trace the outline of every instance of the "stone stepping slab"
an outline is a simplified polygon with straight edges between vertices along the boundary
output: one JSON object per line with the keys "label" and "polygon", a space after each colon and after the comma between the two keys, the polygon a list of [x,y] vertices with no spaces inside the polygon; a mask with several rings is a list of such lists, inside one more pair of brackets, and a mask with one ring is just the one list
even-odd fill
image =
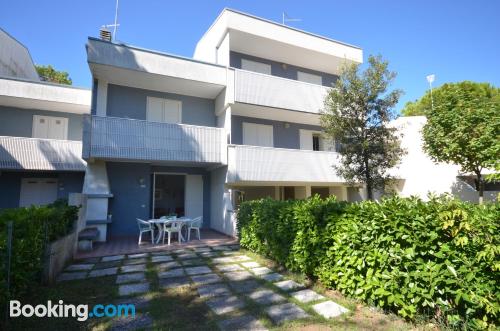
{"label": "stone stepping slab", "polygon": [[80,260],[74,261],[78,264],[93,264],[97,263],[102,259],[99,257],[92,257],[90,258],[85,258]]}
{"label": "stone stepping slab", "polygon": [[286,321],[300,319],[310,317],[306,312],[296,305],[292,303],[285,303],[278,305],[272,306],[266,309],[267,315],[272,319],[274,323],[278,324]]}
{"label": "stone stepping slab", "polygon": [[126,265],[139,264],[143,264],[147,263],[147,259],[145,258],[133,258],[135,259],[130,259],[124,260],[123,264]]}
{"label": "stone stepping slab", "polygon": [[209,252],[212,250],[208,247],[197,247],[193,249],[195,250],[193,251],[200,252]]}
{"label": "stone stepping slab", "polygon": [[249,293],[249,298],[260,304],[268,304],[281,302],[286,300],[287,299],[283,296],[272,291],[267,289],[262,289],[264,290],[259,290]]}
{"label": "stone stepping slab", "polygon": [[138,264],[134,265],[126,265],[121,267],[121,271],[122,273],[137,272],[141,272],[146,270],[146,265],[144,264]]}
{"label": "stone stepping slab", "polygon": [[113,319],[112,325],[110,330],[115,331],[123,331],[121,330],[129,331],[127,330],[150,329],[153,324],[153,319],[147,314],[137,314],[134,316],[131,315],[127,316],[121,316],[117,318]]}
{"label": "stone stepping slab", "polygon": [[216,274],[206,274],[202,275],[199,275],[191,276],[192,281],[196,284],[194,285],[201,285],[205,284],[216,283],[222,281],[221,277]]}
{"label": "stone stepping slab", "polygon": [[219,254],[215,252],[202,252],[198,254],[201,255],[203,257],[211,257],[218,256]]}
{"label": "stone stepping slab", "polygon": [[170,253],[170,251],[158,251],[154,252],[151,252],[151,255],[155,256],[164,255],[169,255]]}
{"label": "stone stepping slab", "polygon": [[257,275],[261,275],[271,273],[274,271],[266,267],[260,267],[258,268],[249,269],[253,274]]}
{"label": "stone stepping slab", "polygon": [[88,276],[89,278],[96,277],[100,277],[109,276],[117,274],[118,269],[117,267],[113,267],[113,268],[100,269],[94,270],[91,271]]}
{"label": "stone stepping slab", "polygon": [[172,262],[168,262],[157,264],[156,267],[159,270],[163,270],[170,269],[182,266],[176,261],[170,261]]}
{"label": "stone stepping slab", "polygon": [[274,282],[282,280],[284,278],[281,274],[275,273],[267,273],[269,274],[265,274],[259,275],[260,278],[265,280],[269,282]]}
{"label": "stone stepping slab", "polygon": [[185,270],[188,275],[195,275],[202,274],[211,273],[213,272],[209,267],[205,266],[197,266],[199,267],[194,267],[186,268]]}
{"label": "stone stepping slab", "polygon": [[244,268],[236,264],[224,264],[220,265],[216,265],[216,268],[222,272],[242,271],[244,271]]}
{"label": "stone stepping slab", "polygon": [[152,299],[146,295],[128,298],[121,299],[114,304],[119,305],[121,305],[125,304],[126,305],[130,304],[134,305],[136,309],[140,309],[147,308],[149,305]]}
{"label": "stone stepping slab", "polygon": [[191,259],[198,258],[198,255],[194,253],[183,253],[185,254],[181,254],[177,255],[177,258],[180,259]]}
{"label": "stone stepping slab", "polygon": [[142,258],[146,258],[150,255],[147,253],[140,253],[136,254],[133,254],[126,256],[131,259]]}
{"label": "stone stepping slab", "polygon": [[199,286],[197,289],[198,294],[203,298],[207,297],[226,296],[230,295],[231,293],[228,286],[224,284],[220,283],[218,284],[212,284]]}
{"label": "stone stepping slab", "polygon": [[190,284],[190,279],[187,277],[177,277],[173,278],[164,278],[160,279],[159,284],[160,287],[166,289],[175,288],[183,286],[189,286]]}
{"label": "stone stepping slab", "polygon": [[343,313],[347,313],[349,310],[344,307],[339,305],[336,303],[332,301],[324,301],[326,302],[319,303],[312,306],[313,310],[317,313],[325,318],[332,318],[337,317],[343,314]]}
{"label": "stone stepping slab", "polygon": [[176,268],[178,269],[174,269],[163,272],[158,273],[158,278],[171,278],[176,277],[185,276],[185,274],[184,269],[180,268]]}
{"label": "stone stepping slab", "polygon": [[114,267],[118,267],[121,266],[122,262],[120,259],[119,261],[115,261],[101,262],[94,265],[94,269],[102,269]]}
{"label": "stone stepping slab", "polygon": [[257,268],[262,266],[259,263],[252,261],[248,262],[244,262],[240,264],[246,268]]}
{"label": "stone stepping slab", "polygon": [[122,285],[119,286],[119,296],[126,296],[133,295],[135,294],[148,292],[150,288],[150,286],[148,282],[143,282],[145,283],[128,284]]}
{"label": "stone stepping slab", "polygon": [[87,274],[86,270],[82,272],[68,272],[62,273],[57,277],[57,281],[63,281],[80,280],[86,278]]}
{"label": "stone stepping slab", "polygon": [[164,262],[168,262],[173,261],[173,258],[169,255],[161,255],[157,256],[153,256],[151,259],[152,262],[155,263]]}
{"label": "stone stepping slab", "polygon": [[261,287],[260,283],[254,280],[245,280],[247,281],[234,282],[230,282],[229,284],[232,289],[237,293],[246,293],[250,292],[255,291]]}
{"label": "stone stepping slab", "polygon": [[230,251],[231,249],[230,247],[226,246],[215,246],[211,248],[215,251]]}
{"label": "stone stepping slab", "polygon": [[203,265],[206,265],[205,261],[198,259],[188,259],[190,260],[185,260],[181,261],[181,264],[184,266]]}
{"label": "stone stepping slab", "polygon": [[284,291],[288,291],[303,287],[304,286],[292,280],[284,280],[273,284],[282,290]]}
{"label": "stone stepping slab", "polygon": [[244,301],[235,296],[224,296],[222,297],[218,297],[208,300],[206,303],[215,314],[219,315],[231,312],[244,307],[245,305]]}
{"label": "stone stepping slab", "polygon": [[267,331],[268,329],[258,320],[254,317],[249,315],[244,315],[218,322],[218,327],[223,331]]}
{"label": "stone stepping slab", "polygon": [[297,300],[302,303],[308,303],[314,301],[322,300],[326,298],[312,290],[308,289],[303,289],[305,290],[298,291],[291,294],[291,296]]}
{"label": "stone stepping slab", "polygon": [[116,284],[121,284],[135,282],[141,282],[146,280],[146,277],[144,273],[129,273],[127,274],[120,274],[118,275],[116,280]]}
{"label": "stone stepping slab", "polygon": [[67,271],[84,271],[91,270],[94,266],[94,264],[74,264],[69,266],[64,270]]}
{"label": "stone stepping slab", "polygon": [[219,264],[230,263],[235,263],[239,262],[234,258],[236,257],[231,256],[228,256],[224,257],[220,257],[214,258],[212,259],[213,263]]}
{"label": "stone stepping slab", "polygon": [[119,261],[123,260],[125,257],[125,255],[116,255],[112,256],[106,256],[101,259],[102,262]]}
{"label": "stone stepping slab", "polygon": [[236,271],[234,272],[229,272],[223,273],[224,276],[231,281],[239,281],[251,279],[253,278],[253,276],[250,272],[246,271]]}

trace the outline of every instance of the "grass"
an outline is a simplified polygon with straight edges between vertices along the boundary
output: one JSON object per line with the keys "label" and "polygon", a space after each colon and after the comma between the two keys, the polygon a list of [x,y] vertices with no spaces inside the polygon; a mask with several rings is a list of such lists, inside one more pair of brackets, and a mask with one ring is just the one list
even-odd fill
{"label": "grass", "polygon": [[[217,330],[217,322],[228,317],[241,315],[243,311],[256,317],[270,330],[424,330],[426,326],[417,326],[407,323],[393,315],[389,315],[350,299],[344,297],[337,292],[325,289],[319,284],[313,284],[301,275],[290,273],[280,269],[270,261],[250,252],[240,251],[261,264],[279,271],[288,278],[304,284],[316,291],[349,309],[349,313],[337,318],[328,320],[314,313],[312,306],[315,302],[308,304],[301,303],[290,297],[288,293],[261,279],[257,279],[263,288],[268,288],[286,297],[291,302],[296,304],[309,313],[312,317],[275,326],[264,310],[270,305],[259,305],[243,294],[234,294],[244,301],[246,305],[244,309],[219,316],[212,312],[205,303],[206,299],[198,297],[195,285],[165,290],[159,286],[157,274],[154,264],[149,261],[146,265],[146,276],[150,284],[150,291],[146,294],[151,300],[148,307],[136,309],[138,314],[148,314],[153,320],[153,330]],[[32,295],[20,302],[36,305],[51,300],[56,302],[62,300],[66,303],[80,304],[85,303],[90,305],[115,303],[122,299],[118,295],[118,287],[115,283],[116,276],[105,277],[56,283],[53,287],[41,287]],[[80,322],[72,318],[53,318],[49,319],[31,318],[17,318],[10,321],[11,330],[108,330],[112,325],[112,320],[107,318],[91,319],[84,322]],[[203,257],[201,261],[213,267],[211,260]],[[216,268],[212,268],[219,276],[224,277]]]}

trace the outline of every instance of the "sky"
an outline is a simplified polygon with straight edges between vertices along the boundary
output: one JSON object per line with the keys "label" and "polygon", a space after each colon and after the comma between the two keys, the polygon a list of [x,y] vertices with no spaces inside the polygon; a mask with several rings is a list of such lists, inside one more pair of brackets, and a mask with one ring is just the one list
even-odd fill
{"label": "sky", "polygon": [[[294,27],[361,47],[365,61],[370,54],[379,54],[390,63],[390,69],[399,74],[391,87],[402,89],[405,93],[398,104],[397,111],[408,101],[420,98],[429,87],[425,77],[429,74],[436,74],[435,87],[447,82],[469,80],[490,83],[500,88],[500,0],[494,0],[380,0],[376,1],[364,0],[285,1],[237,0],[232,1],[206,0],[202,1],[120,0],[117,40],[123,43],[189,57],[193,55],[196,43],[222,10],[227,7],[279,22],[283,12],[302,21],[288,23]],[[115,0],[47,0],[43,1],[11,0],[2,0],[0,15],[0,27],[27,46],[36,64],[53,65],[56,69],[69,72],[75,86],[91,87],[91,76],[86,60],[85,44],[88,36],[97,37],[100,26],[113,23],[115,11]]]}

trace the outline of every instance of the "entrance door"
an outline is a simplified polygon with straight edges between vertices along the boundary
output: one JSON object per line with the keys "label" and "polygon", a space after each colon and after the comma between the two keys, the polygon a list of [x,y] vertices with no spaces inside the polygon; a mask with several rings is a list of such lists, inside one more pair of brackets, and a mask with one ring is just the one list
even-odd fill
{"label": "entrance door", "polygon": [[25,207],[33,205],[39,206],[49,204],[53,202],[57,199],[57,179],[51,178],[22,178],[21,184],[20,197],[20,207]]}
{"label": "entrance door", "polygon": [[153,199],[152,208],[152,212],[153,218],[159,218],[163,216],[175,215],[179,217],[185,216],[185,175],[173,174],[154,174],[154,191],[152,195]]}
{"label": "entrance door", "polygon": [[203,216],[203,180],[201,175],[186,175],[185,205],[186,209],[186,216],[190,218],[194,218],[199,216]]}

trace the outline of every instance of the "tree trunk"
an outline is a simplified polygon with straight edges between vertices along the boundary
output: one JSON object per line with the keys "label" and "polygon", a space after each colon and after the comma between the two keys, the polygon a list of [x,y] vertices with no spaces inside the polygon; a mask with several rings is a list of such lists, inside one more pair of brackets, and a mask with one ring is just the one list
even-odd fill
{"label": "tree trunk", "polygon": [[479,194],[479,198],[478,200],[479,204],[483,204],[484,196],[484,181],[482,177],[481,172],[477,171],[479,172],[476,172],[476,188]]}
{"label": "tree trunk", "polygon": [[369,200],[373,200],[373,189],[372,180],[370,175],[369,166],[369,162],[367,157],[365,155],[364,159],[365,167],[365,175],[367,194],[367,199]]}

